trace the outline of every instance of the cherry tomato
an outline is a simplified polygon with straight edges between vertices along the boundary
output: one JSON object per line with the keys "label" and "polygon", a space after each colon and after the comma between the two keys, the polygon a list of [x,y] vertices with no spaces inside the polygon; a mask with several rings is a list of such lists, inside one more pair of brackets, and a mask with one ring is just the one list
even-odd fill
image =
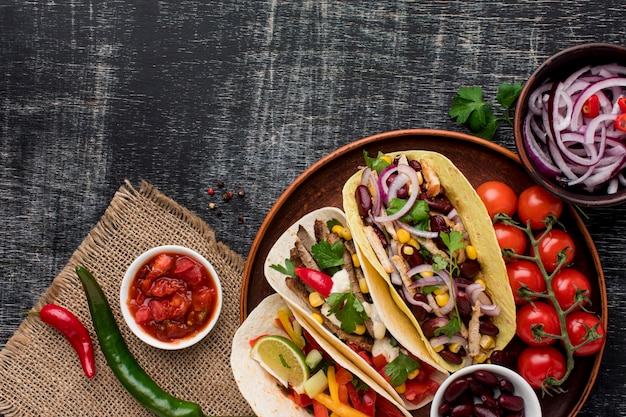
{"label": "cherry tomato", "polygon": [[572,344],[576,346],[582,343],[586,340],[588,329],[592,329],[597,326],[595,329],[599,338],[590,341],[586,344],[576,349],[573,353],[578,356],[587,356],[597,353],[602,347],[606,339],[606,332],[602,323],[598,317],[591,313],[584,311],[576,311],[569,314],[566,318],[566,325],[568,336]]}
{"label": "cherry tomato", "polygon": [[515,214],[517,207],[517,196],[511,187],[504,183],[499,181],[487,181],[479,186],[476,190],[484,204],[490,217],[493,219],[496,214],[500,213],[504,213],[510,216]]}
{"label": "cherry tomato", "polygon": [[517,325],[516,332],[519,338],[527,344],[533,346],[539,346],[548,345],[554,343],[557,339],[547,336],[543,336],[538,340],[533,333],[533,326],[542,325],[544,333],[555,335],[560,335],[560,323],[558,315],[555,309],[551,304],[541,301],[527,304],[523,306],[517,311],[516,322]]}
{"label": "cherry tomato", "polygon": [[[589,298],[591,294],[591,287],[590,282],[586,276],[581,272],[573,268],[564,268],[553,277],[551,284],[561,309],[566,310],[576,303],[577,295]],[[588,301],[583,299],[582,304],[577,306],[576,310],[588,303]]]}
{"label": "cherry tomato", "polygon": [[[545,292],[546,288],[546,282],[542,274],[540,269],[535,262],[524,260],[518,260],[518,261],[507,264],[507,274],[516,304],[520,305],[528,303],[528,299],[522,299],[518,291],[524,285],[531,291],[539,293]],[[538,299],[533,295],[532,300]]]}
{"label": "cherry tomato", "polygon": [[520,219],[523,224],[530,222],[530,227],[535,230],[545,228],[545,224],[544,220],[550,215],[554,216],[558,219],[562,213],[563,208],[563,204],[561,200],[551,194],[539,185],[535,185],[523,190],[518,199],[518,207],[517,212]]}
{"label": "cherry tomato", "polygon": [[[565,266],[571,264],[574,258],[576,249],[574,242],[570,235],[565,231],[558,229],[553,229],[538,243],[537,248],[540,258],[547,272],[553,272],[557,268],[559,261],[559,255],[562,251],[565,255]],[[534,256],[534,250],[532,250],[533,254]]]}
{"label": "cherry tomato", "polygon": [[502,223],[494,223],[494,229],[498,243],[501,249],[508,249],[512,250],[517,254],[521,255],[525,253],[527,246],[527,237],[524,232],[515,226]]}
{"label": "cherry tomato", "polygon": [[542,389],[545,385],[544,381],[549,377],[560,379],[565,375],[566,369],[566,363],[564,355],[557,349],[551,346],[543,346],[539,347],[533,346],[528,346],[520,354],[518,358],[517,370],[529,383],[534,389]]}

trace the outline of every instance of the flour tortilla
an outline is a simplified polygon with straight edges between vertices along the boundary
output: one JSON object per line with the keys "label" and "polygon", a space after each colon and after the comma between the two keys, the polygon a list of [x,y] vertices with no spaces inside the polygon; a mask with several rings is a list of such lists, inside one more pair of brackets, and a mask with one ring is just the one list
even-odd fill
{"label": "flour tortilla", "polygon": [[[516,324],[516,309],[505,266],[490,217],[479,196],[461,171],[444,155],[434,152],[418,150],[388,153],[393,160],[397,155],[404,154],[410,160],[426,159],[438,175],[447,196],[461,217],[472,244],[477,250],[478,258],[487,288],[486,291],[503,312],[493,320],[500,331],[496,339],[496,350],[504,348],[511,340],[515,334]],[[364,233],[364,224],[359,214],[355,194],[356,189],[360,183],[363,170],[359,170],[346,183],[343,188],[343,206],[353,238],[356,243],[361,262],[372,296],[376,295],[377,302],[383,304],[383,298],[390,304],[396,305],[395,309],[385,308],[381,313],[390,333],[403,345],[418,356],[427,355],[449,372],[453,372],[465,366],[465,362],[460,365],[454,365],[445,361],[432,348],[410,308],[400,296],[391,282],[390,275],[386,272],[376,256]]]}
{"label": "flour tortilla", "polygon": [[[273,294],[264,299],[250,314],[236,332],[233,339],[231,358],[231,366],[235,380],[242,394],[258,417],[282,416],[301,417],[309,417],[313,416],[307,410],[298,406],[285,395],[280,386],[279,382],[261,367],[254,359],[250,358],[251,341],[265,334],[277,335],[288,337],[286,333],[274,323],[278,310],[290,307],[279,294]],[[411,417],[411,414],[379,386],[363,371],[345,359],[336,348],[322,340],[320,345],[337,364],[348,370],[380,395],[385,397],[399,409],[405,417]],[[309,327],[303,324],[304,329]]]}
{"label": "flour tortilla", "polygon": [[[325,327],[311,318],[312,309],[308,302],[297,296],[287,285],[285,281],[285,275],[269,267],[274,264],[283,265],[290,256],[290,251],[294,244],[298,227],[303,226],[312,236],[314,224],[316,220],[326,221],[335,219],[347,226],[347,220],[345,215],[340,209],[332,207],[325,207],[309,213],[295,223],[281,235],[268,254],[264,266],[264,271],[267,281],[277,293],[281,294],[301,324],[314,335],[319,343],[328,342],[327,346],[332,346],[348,361],[353,363],[361,369],[381,387],[397,402],[403,404],[409,410],[421,408],[432,401],[432,396],[426,398],[418,403],[410,403],[404,400],[390,384],[372,367],[359,355]],[[381,287],[375,294],[370,287],[370,293],[374,304],[382,317],[392,317],[398,306],[388,297],[379,296],[379,292],[385,289],[378,283],[372,283]],[[410,349],[413,354],[436,370],[432,377],[434,381],[440,384],[449,373],[435,361],[431,357],[425,349],[418,353],[415,349]],[[405,322],[405,326],[412,326],[405,315],[400,315],[397,319]],[[380,311],[389,309],[393,310],[388,314],[383,315]],[[385,325],[389,328],[390,323],[385,320]]]}

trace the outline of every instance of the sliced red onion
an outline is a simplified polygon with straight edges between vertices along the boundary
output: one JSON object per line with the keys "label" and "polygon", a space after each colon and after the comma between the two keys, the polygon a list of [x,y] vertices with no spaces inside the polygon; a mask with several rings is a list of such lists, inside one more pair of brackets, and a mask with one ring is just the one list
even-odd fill
{"label": "sliced red onion", "polygon": [[467,349],[468,345],[468,341],[464,338],[460,336],[456,335],[449,337],[445,335],[441,335],[433,338],[429,341],[431,345],[435,349],[443,345],[453,343],[457,343]]}
{"label": "sliced red onion", "polygon": [[427,286],[445,284],[445,282],[442,278],[437,275],[434,275],[430,277],[426,277],[418,279],[412,282],[410,286],[413,288],[419,288]]}
{"label": "sliced red onion", "polygon": [[397,222],[396,224],[401,228],[406,230],[407,231],[412,235],[416,237],[433,239],[438,238],[439,234],[438,232],[426,231],[420,230],[416,228],[402,222]]}
{"label": "sliced red onion", "polygon": [[[409,269],[407,273],[410,277],[412,277],[423,272],[427,271],[432,272],[433,268],[431,264],[424,263],[415,266]],[[428,279],[426,278],[421,278],[424,279]]]}
{"label": "sliced red onion", "polygon": [[499,306],[495,304],[481,304],[481,311],[484,315],[494,317],[494,316],[498,316],[501,314],[501,310]]}
{"label": "sliced red onion", "polygon": [[407,199],[405,204],[402,209],[391,215],[382,215],[374,218],[380,222],[394,221],[399,219],[410,211],[418,197],[419,193],[419,184],[417,174],[414,169],[407,165],[398,165],[397,168],[399,174],[403,174],[408,176],[408,180],[410,184],[409,198]]}

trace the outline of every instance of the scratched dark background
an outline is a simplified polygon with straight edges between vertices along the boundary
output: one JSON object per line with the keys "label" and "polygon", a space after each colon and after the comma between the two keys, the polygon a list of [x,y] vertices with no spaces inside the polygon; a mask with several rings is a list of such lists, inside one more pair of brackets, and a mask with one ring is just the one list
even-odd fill
{"label": "scratched dark background", "polygon": [[[22,313],[33,306],[105,210],[115,191],[126,178],[136,185],[145,179],[207,221],[220,239],[245,258],[261,222],[280,194],[301,172],[329,152],[361,137],[396,129],[419,127],[464,131],[446,115],[455,91],[462,86],[483,85],[490,100],[501,82],[523,81],[545,58],[563,48],[590,41],[624,43],[625,8],[622,1],[427,2],[389,1],[366,2],[306,1],[140,1],[72,2],[1,0],[0,9],[0,349],[22,322]],[[626,416],[626,365],[623,360],[626,268],[623,240],[626,230],[624,206],[588,211],[587,225],[599,249],[606,276],[609,304],[609,337],[601,373],[581,416]],[[501,128],[494,141],[514,151],[511,128]],[[223,203],[220,193],[244,188],[245,196]],[[211,201],[218,203],[222,216],[207,207]],[[213,198],[206,193],[210,186],[218,190]]]}

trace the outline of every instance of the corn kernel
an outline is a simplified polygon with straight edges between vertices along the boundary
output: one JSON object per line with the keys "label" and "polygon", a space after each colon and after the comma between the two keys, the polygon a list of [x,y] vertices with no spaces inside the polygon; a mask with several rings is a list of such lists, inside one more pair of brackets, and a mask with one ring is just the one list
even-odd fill
{"label": "corn kernel", "polygon": [[439,295],[443,295],[447,293],[448,293],[448,288],[445,286],[440,286],[433,290],[433,292],[434,294]]}
{"label": "corn kernel", "polygon": [[472,245],[468,245],[465,247],[465,251],[468,258],[472,260],[476,260],[477,256],[477,252],[476,248]]}
{"label": "corn kernel", "polygon": [[433,350],[436,352],[441,352],[445,347],[445,345],[443,344],[440,345],[435,347],[436,346],[433,346]]}
{"label": "corn kernel", "polygon": [[331,232],[336,234],[340,236],[343,228],[344,227],[339,224],[336,224],[332,227]]}
{"label": "corn kernel", "polygon": [[320,324],[323,324],[323,317],[318,313],[311,313],[311,317]]}
{"label": "corn kernel", "polygon": [[483,279],[478,279],[473,282],[479,284],[482,286],[482,287],[486,289],[486,285]]}
{"label": "corn kernel", "polygon": [[367,282],[364,278],[360,278],[362,279],[359,279],[359,288],[361,292],[361,293],[365,294],[369,293],[369,288]]}
{"label": "corn kernel", "polygon": [[406,256],[412,256],[414,253],[414,249],[412,246],[408,245],[403,245],[402,248],[402,254]]}
{"label": "corn kernel", "polygon": [[354,326],[356,326],[354,333],[358,335],[362,335],[366,332],[366,328],[364,324],[358,324],[358,323]]}
{"label": "corn kernel", "polygon": [[356,268],[360,267],[360,261],[356,253],[352,255],[352,262],[355,268],[356,266]]}
{"label": "corn kernel", "polygon": [[495,346],[495,337],[490,335],[481,335],[480,341],[479,343],[482,349],[488,350],[494,348]]}
{"label": "corn kernel", "polygon": [[348,241],[352,240],[351,230],[346,227],[343,227],[341,231],[340,235],[344,240]]}
{"label": "corn kernel", "polygon": [[419,249],[420,245],[420,244],[413,236],[410,240],[409,238],[408,244],[414,247]]}
{"label": "corn kernel", "polygon": [[462,345],[459,343],[450,343],[448,347],[449,350],[454,353],[458,353],[459,352]]}
{"label": "corn kernel", "polygon": [[489,357],[490,356],[486,353],[481,351],[479,354],[473,357],[474,363],[484,363]]}
{"label": "corn kernel", "polygon": [[410,233],[407,230],[403,229],[399,229],[397,232],[397,236],[401,244],[402,243],[407,243],[410,241],[411,237]]}
{"label": "corn kernel", "polygon": [[426,278],[432,277],[434,274],[434,272],[433,271],[425,270],[426,271],[422,271],[420,274],[421,277]]}
{"label": "corn kernel", "polygon": [[450,298],[450,295],[447,293],[439,295],[435,295],[435,300],[438,306],[442,307],[446,305],[448,302]]}
{"label": "corn kernel", "polygon": [[424,182],[424,180],[422,172],[420,171],[421,172],[417,172],[418,182],[419,185],[422,185]]}
{"label": "corn kernel", "polygon": [[407,378],[410,380],[414,379],[419,375],[420,371],[420,369],[418,368],[414,370],[410,372],[409,371]]}
{"label": "corn kernel", "polygon": [[309,302],[312,307],[318,307],[324,304],[325,302],[324,298],[322,297],[320,293],[319,293],[315,291],[309,294]]}
{"label": "corn kernel", "polygon": [[400,394],[404,394],[406,390],[406,384],[404,381],[403,383],[399,385],[394,387],[396,391]]}
{"label": "corn kernel", "polygon": [[381,159],[385,161],[390,164],[392,163],[392,160],[390,156],[388,155],[384,155],[380,156],[380,158]]}

